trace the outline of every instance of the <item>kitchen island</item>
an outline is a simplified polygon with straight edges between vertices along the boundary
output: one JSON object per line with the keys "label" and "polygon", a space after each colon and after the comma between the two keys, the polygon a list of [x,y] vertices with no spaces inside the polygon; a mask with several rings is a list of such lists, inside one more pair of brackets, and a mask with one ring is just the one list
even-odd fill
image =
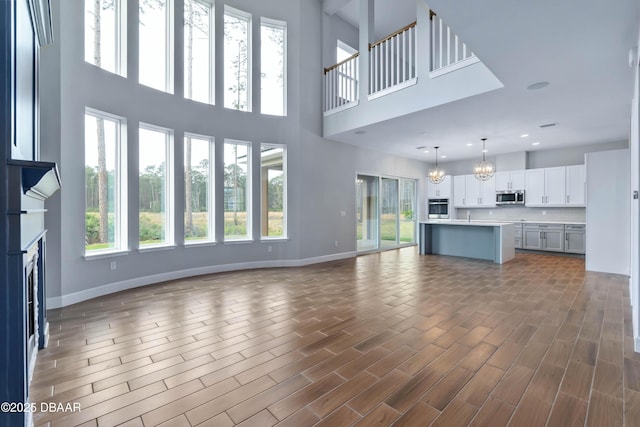
{"label": "kitchen island", "polygon": [[501,264],[513,259],[515,255],[514,238],[514,223],[500,222],[453,220],[431,220],[420,222],[419,227],[419,248],[420,254],[434,254],[464,257],[493,261],[495,263]]}

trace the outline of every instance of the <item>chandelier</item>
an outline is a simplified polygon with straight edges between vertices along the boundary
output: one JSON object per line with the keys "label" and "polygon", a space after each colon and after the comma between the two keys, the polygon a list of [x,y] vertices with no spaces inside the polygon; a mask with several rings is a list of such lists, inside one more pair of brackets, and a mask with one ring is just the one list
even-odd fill
{"label": "chandelier", "polygon": [[482,138],[483,144],[483,148],[482,161],[477,164],[474,169],[474,175],[478,180],[482,181],[486,181],[493,177],[495,172],[495,168],[494,164],[490,161],[486,161],[486,151],[485,144],[487,138]]}
{"label": "chandelier", "polygon": [[435,169],[431,169],[429,172],[428,177],[429,181],[434,184],[438,184],[442,182],[444,180],[445,176],[445,172],[443,169],[439,169],[438,166],[438,151],[439,147],[434,147],[436,151],[436,158]]}

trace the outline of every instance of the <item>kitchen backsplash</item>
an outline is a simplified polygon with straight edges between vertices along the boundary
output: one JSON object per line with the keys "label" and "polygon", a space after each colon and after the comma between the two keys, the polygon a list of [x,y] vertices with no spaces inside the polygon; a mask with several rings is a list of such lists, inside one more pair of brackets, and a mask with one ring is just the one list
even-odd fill
{"label": "kitchen backsplash", "polygon": [[519,220],[550,221],[585,222],[585,208],[531,208],[515,206],[502,206],[494,208],[468,208],[453,209],[453,219],[466,219],[467,215],[467,211],[469,211],[473,220],[494,220],[515,221]]}

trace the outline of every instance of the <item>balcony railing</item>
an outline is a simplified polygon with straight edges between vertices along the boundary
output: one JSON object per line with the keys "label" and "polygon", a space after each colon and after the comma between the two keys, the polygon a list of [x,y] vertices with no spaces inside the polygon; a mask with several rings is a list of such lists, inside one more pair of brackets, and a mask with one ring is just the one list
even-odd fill
{"label": "balcony railing", "polygon": [[375,94],[390,88],[404,83],[416,78],[416,22],[414,22],[376,42],[369,45],[369,95]]}
{"label": "balcony railing", "polygon": [[352,105],[358,102],[359,97],[358,93],[359,53],[355,53],[354,55],[324,70],[325,80],[325,112]]}
{"label": "balcony railing", "polygon": [[437,71],[457,64],[475,57],[475,56],[451,29],[439,16],[430,11],[431,33],[431,71]]}
{"label": "balcony railing", "polygon": [[416,21],[369,45],[369,59],[364,78],[369,81],[359,82],[359,52],[333,66],[324,69],[325,79],[325,113],[335,112],[358,104],[360,83],[368,86],[369,100],[400,89],[417,82],[418,69],[417,64],[420,54],[431,62],[428,68],[430,78],[455,70],[478,61],[474,54],[444,22],[431,10],[427,31],[430,37],[430,46],[426,49],[418,44],[418,29]]}

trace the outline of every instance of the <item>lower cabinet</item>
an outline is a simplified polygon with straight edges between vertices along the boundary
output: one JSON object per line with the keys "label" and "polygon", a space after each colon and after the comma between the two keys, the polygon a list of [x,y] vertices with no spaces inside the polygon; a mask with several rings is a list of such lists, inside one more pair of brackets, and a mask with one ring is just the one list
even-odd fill
{"label": "lower cabinet", "polygon": [[567,224],[565,227],[565,252],[572,253],[585,254],[586,250],[586,243],[585,245],[586,238],[585,234],[586,228],[584,225],[571,225]]}
{"label": "lower cabinet", "polygon": [[[585,254],[586,245],[585,244],[585,225],[557,224],[543,224],[527,223],[522,226],[522,243],[521,248],[524,249],[581,254]],[[517,235],[518,226],[516,224],[516,247],[519,247]]]}
{"label": "lower cabinet", "polygon": [[523,243],[522,248],[525,249],[539,250],[560,252],[564,252],[564,244],[565,240],[564,229],[564,224],[525,224],[523,227]]}
{"label": "lower cabinet", "polygon": [[523,227],[522,229],[522,224],[517,223],[515,224],[514,225],[514,247],[517,248],[522,248],[523,244],[522,243],[522,233]]}

